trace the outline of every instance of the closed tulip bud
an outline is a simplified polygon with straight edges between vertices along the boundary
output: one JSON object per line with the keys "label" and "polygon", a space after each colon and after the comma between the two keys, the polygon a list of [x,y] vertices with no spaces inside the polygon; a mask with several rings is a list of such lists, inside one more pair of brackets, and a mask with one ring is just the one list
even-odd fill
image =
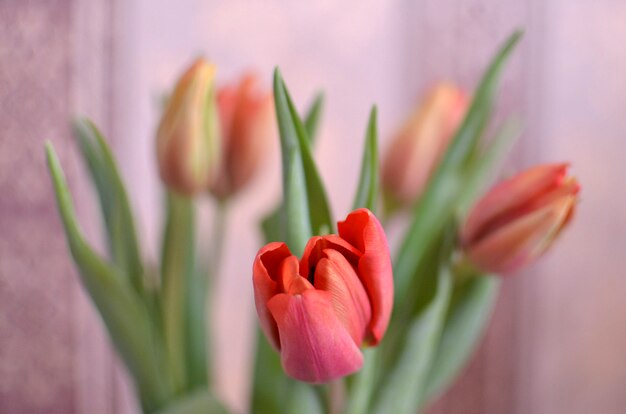
{"label": "closed tulip bud", "polygon": [[268,143],[276,131],[274,112],[273,97],[271,93],[259,90],[257,86],[258,80],[254,75],[248,74],[237,85],[224,87],[219,90],[218,97],[218,104],[221,123],[221,134],[223,150],[223,161],[217,180],[210,188],[211,192],[218,198],[227,198],[238,192],[242,188],[253,178],[260,166],[268,147]]}
{"label": "closed tulip bud", "polygon": [[220,156],[219,130],[214,87],[215,66],[202,59],[197,59],[179,80],[172,96],[168,101],[157,131],[157,153],[160,176],[169,188],[179,193],[191,196],[205,190],[215,180]]}
{"label": "closed tulip bud", "polygon": [[579,190],[579,186],[575,178],[567,176],[567,164],[553,164],[534,167],[497,185],[473,207],[462,230],[461,239],[466,254],[471,263],[485,271],[499,273],[506,273],[515,271],[532,261],[548,249],[573,216]]}
{"label": "closed tulip bud", "polygon": [[254,262],[253,275],[256,308],[263,331],[275,348],[280,351],[283,368],[287,374],[301,381],[317,383],[326,382],[356,372],[364,362],[360,348],[362,344],[375,345],[382,339],[389,322],[393,303],[393,286],[391,262],[386,237],[378,219],[368,209],[359,209],[349,214],[345,221],[338,223],[339,235],[315,236],[310,239],[300,260],[291,254],[286,244],[277,242],[268,244],[259,251]]}
{"label": "closed tulip bud", "polygon": [[383,161],[382,170],[382,183],[385,194],[395,202],[404,205],[412,203],[421,195],[432,173],[445,153],[451,140],[464,117],[469,103],[467,95],[461,90],[450,84],[445,83],[437,86],[429,93],[421,106],[417,108],[412,116],[394,138]]}

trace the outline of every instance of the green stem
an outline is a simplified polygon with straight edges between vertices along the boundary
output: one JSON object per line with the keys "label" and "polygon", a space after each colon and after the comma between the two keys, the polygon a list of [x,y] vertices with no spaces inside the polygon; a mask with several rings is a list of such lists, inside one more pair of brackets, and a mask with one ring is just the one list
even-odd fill
{"label": "green stem", "polygon": [[329,383],[329,399],[328,403],[329,411],[328,409],[329,414],[341,414],[345,412],[346,400],[346,390],[345,383],[343,379],[339,379]]}
{"label": "green stem", "polygon": [[222,257],[226,234],[227,202],[219,200],[215,208],[211,239],[209,242],[209,253],[208,262],[197,271],[204,282],[198,286],[199,292],[202,296],[202,307],[204,319],[202,318],[204,336],[202,344],[204,349],[205,355],[204,365],[206,372],[205,382],[209,384],[210,380],[213,363],[211,359],[213,346],[212,340],[213,334],[210,323],[211,315],[212,303],[214,303],[214,286],[218,276]]}
{"label": "green stem", "polygon": [[222,261],[226,235],[226,231],[228,215],[228,200],[218,200],[215,207],[213,222],[212,239],[210,242],[210,254],[209,258],[210,262],[210,276],[209,280],[212,281],[218,277]]}

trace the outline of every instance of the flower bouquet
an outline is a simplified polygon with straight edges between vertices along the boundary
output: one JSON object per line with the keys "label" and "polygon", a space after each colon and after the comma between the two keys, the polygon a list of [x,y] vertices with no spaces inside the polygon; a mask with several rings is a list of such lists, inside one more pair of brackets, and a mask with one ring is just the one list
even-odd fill
{"label": "flower bouquet", "polygon": [[[489,187],[521,128],[513,119],[494,126],[491,121],[499,77],[521,34],[517,31],[504,43],[491,62],[472,97],[450,84],[437,85],[398,133],[379,167],[376,107],[372,108],[366,128],[360,175],[351,211],[339,215],[344,218],[336,223],[312,153],[322,109],[321,94],[303,117],[297,110],[279,70],[274,72],[273,94],[257,90],[254,76],[246,76],[238,85],[217,88],[214,81],[215,67],[200,58],[182,75],[165,107],[156,138],[160,175],[165,186],[162,252],[159,265],[144,264],[127,193],[110,149],[96,127],[87,120],[76,121],[73,129],[99,199],[108,242],[108,256],[103,258],[85,240],[75,217],[71,197],[54,149],[47,144],[48,163],[70,250],[84,285],[104,321],[111,340],[130,373],[143,413],[231,413],[214,391],[218,379],[212,375],[210,346],[212,331],[206,314],[219,268],[223,219],[215,220],[212,254],[208,258],[198,254],[195,217],[199,196],[210,193],[219,215],[227,211],[229,200],[247,184],[258,169],[266,139],[273,139],[274,114],[281,146],[283,199],[260,225],[266,242],[249,261],[259,328],[256,342],[249,413],[419,413],[447,389],[471,355],[486,328],[503,276],[514,272],[546,251],[571,219],[577,202],[578,183],[567,174],[567,164],[539,165]],[[403,232],[392,255],[385,227],[395,221]]]}

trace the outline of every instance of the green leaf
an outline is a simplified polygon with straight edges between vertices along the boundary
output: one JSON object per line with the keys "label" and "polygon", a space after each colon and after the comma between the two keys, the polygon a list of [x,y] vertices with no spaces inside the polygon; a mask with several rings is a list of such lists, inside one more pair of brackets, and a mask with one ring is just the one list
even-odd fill
{"label": "green leaf", "polygon": [[[265,242],[282,241],[286,240],[286,233],[283,216],[284,212],[284,204],[281,203],[261,220],[261,227],[264,237]],[[324,97],[322,93],[318,93],[307,112],[304,123],[305,129],[310,142],[311,148],[316,141],[318,128],[319,123],[323,106]]]}
{"label": "green leaf", "polygon": [[473,352],[484,333],[497,298],[500,282],[495,276],[480,276],[470,278],[459,283],[455,287],[440,342],[434,359],[431,364],[425,395],[425,401],[429,401],[440,395],[451,383],[457,376]]}
{"label": "green leaf", "polygon": [[456,168],[465,161],[472,148],[480,138],[480,133],[484,127],[490,115],[494,102],[495,94],[496,94],[501,73],[505,63],[516,45],[519,41],[522,35],[522,31],[515,31],[505,42],[492,61],[484,75],[475,93],[472,103],[464,120],[456,134],[450,147],[445,156],[436,175],[441,175],[448,171]]}
{"label": "green leaf", "polygon": [[431,361],[436,351],[451,292],[451,276],[448,268],[442,268],[436,280],[435,293],[431,300],[428,304],[411,323],[406,326],[406,333],[403,342],[403,348],[400,353],[397,362],[387,378],[381,382],[383,388],[375,406],[374,413],[382,413],[414,414],[421,405],[423,400],[423,392],[428,375]]}
{"label": "green leaf", "polygon": [[261,330],[257,328],[257,346],[255,354],[254,381],[252,392],[251,404],[249,412],[257,414],[278,414],[323,413],[322,405],[314,387],[308,384],[299,382],[285,375],[281,363],[279,353],[271,347]]}
{"label": "green leaf", "polygon": [[166,201],[166,219],[161,258],[162,302],[164,337],[173,380],[178,390],[184,390],[188,386],[186,355],[188,348],[186,331],[188,286],[195,270],[195,211],[193,201],[188,198],[169,192]]}
{"label": "green leaf", "polygon": [[401,306],[411,302],[409,286],[419,264],[428,249],[429,241],[435,239],[455,212],[457,199],[465,182],[463,173],[464,168],[476,149],[491,113],[495,94],[502,69],[506,60],[521,36],[521,32],[517,31],[505,43],[492,61],[475,93],[473,101],[463,122],[456,134],[447,152],[426,189],[424,194],[415,206],[411,223],[401,244],[394,268],[396,303]]}
{"label": "green leaf", "polygon": [[271,346],[260,329],[256,329],[256,342],[254,374],[252,391],[251,406],[249,412],[259,414],[277,414],[285,412],[284,402],[287,397],[286,393],[288,390],[288,380],[283,371],[279,355]]}
{"label": "green leaf", "polygon": [[334,224],[326,194],[325,188],[317,169],[310,145],[310,141],[289,94],[286,87],[283,82],[283,90],[286,96],[291,115],[297,134],[298,143],[306,180],[306,185],[309,208],[310,219],[313,232],[317,235],[332,232]]}
{"label": "green leaf", "polygon": [[112,261],[129,280],[140,295],[144,294],[143,275],[143,267],[141,262],[134,222],[129,204],[128,197],[118,170],[114,157],[97,127],[89,119],[79,119],[74,122],[73,127],[83,157],[99,195],[101,209],[106,227],[109,250]]}
{"label": "green leaf", "polygon": [[323,107],[324,100],[324,96],[322,92],[316,94],[313,102],[307,111],[305,116],[304,123],[304,127],[307,135],[309,139],[309,144],[312,148],[315,143],[318,134],[319,124]]}
{"label": "green leaf", "polygon": [[377,108],[374,106],[371,111],[367,128],[365,143],[365,147],[362,160],[360,177],[356,196],[353,205],[353,209],[364,207],[367,208],[375,213],[377,208],[379,193],[380,182],[379,175],[379,166],[377,142]]}
{"label": "green leaf", "polygon": [[286,240],[286,232],[283,225],[283,218],[284,208],[282,203],[275,208],[272,212],[263,218],[261,222],[261,228],[265,243],[281,241]]}
{"label": "green leaf", "polygon": [[168,368],[162,363],[166,357],[159,335],[143,303],[129,282],[120,276],[119,270],[102,260],[85,241],[76,219],[71,198],[59,161],[51,144],[46,143],[46,155],[59,210],[72,256],[80,272],[82,281],[98,310],[107,328],[110,337],[133,377],[144,408],[149,410],[155,408],[171,397],[173,391]]}
{"label": "green leaf", "polygon": [[195,392],[185,395],[170,403],[164,408],[155,412],[154,414],[227,414],[231,412],[208,390],[199,390]]}
{"label": "green leaf", "polygon": [[515,119],[511,119],[506,121],[489,143],[481,155],[473,163],[470,167],[457,204],[461,215],[464,216],[480,194],[485,190],[495,177],[495,172],[499,169],[505,158],[510,152],[513,145],[522,132],[521,123]]}
{"label": "green leaf", "polygon": [[283,185],[287,235],[286,240],[294,254],[300,255],[303,251],[306,243],[313,234],[321,234],[331,231],[333,226],[325,191],[314,162],[309,145],[309,139],[302,123],[297,113],[278,69],[276,69],[274,77],[274,94],[278,124],[280,133],[283,170]]}
{"label": "green leaf", "polygon": [[364,360],[362,369],[356,374],[349,378],[350,389],[345,414],[367,414],[372,396],[372,391],[380,380],[377,369],[378,355],[378,348],[367,348],[362,350]]}

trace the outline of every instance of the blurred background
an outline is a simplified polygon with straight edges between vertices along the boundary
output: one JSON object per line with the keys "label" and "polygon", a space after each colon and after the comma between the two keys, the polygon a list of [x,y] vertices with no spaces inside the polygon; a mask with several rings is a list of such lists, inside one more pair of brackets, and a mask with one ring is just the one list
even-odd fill
{"label": "blurred background", "polygon": [[[425,90],[439,80],[450,80],[472,90],[497,45],[515,28],[525,28],[525,38],[507,66],[498,106],[501,116],[517,114],[525,120],[526,129],[506,169],[512,171],[546,161],[571,161],[583,188],[578,218],[550,254],[521,274],[507,280],[489,330],[477,354],[455,386],[428,413],[626,413],[626,235],[626,49],[626,3],[622,0],[489,1],[485,0],[291,1],[123,0],[0,0],[0,413],[131,413],[136,410],[125,376],[111,350],[98,317],[79,284],[62,233],[44,160],[43,141],[50,138],[60,154],[88,238],[102,246],[98,212],[67,123],[74,114],[91,116],[106,134],[120,163],[135,210],[146,257],[155,259],[159,245],[161,195],[156,172],[154,141],[160,99],[191,59],[201,54],[219,65],[219,81],[235,81],[244,69],[255,69],[270,86],[272,67],[279,65],[299,107],[304,108],[319,88],[327,92],[323,125],[316,153],[337,217],[346,214],[357,178],[366,120],[371,103],[378,104],[382,148]],[[216,341],[220,395],[241,411],[246,405],[254,316],[249,269],[261,239],[255,225],[280,196],[277,144],[262,175],[233,204],[214,317],[219,332]],[[206,202],[201,233],[209,234],[211,203]]]}

